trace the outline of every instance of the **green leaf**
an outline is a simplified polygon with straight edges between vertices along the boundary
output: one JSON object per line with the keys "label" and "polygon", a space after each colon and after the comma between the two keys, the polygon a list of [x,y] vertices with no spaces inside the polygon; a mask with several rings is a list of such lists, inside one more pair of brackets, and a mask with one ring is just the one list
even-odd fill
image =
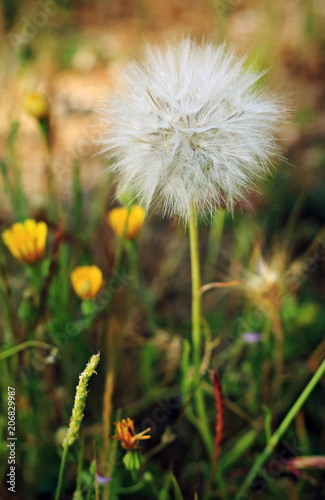
{"label": "green leaf", "polygon": [[171,476],[174,489],[175,499],[176,500],[184,500],[184,499],[177,481],[173,473],[171,471]]}

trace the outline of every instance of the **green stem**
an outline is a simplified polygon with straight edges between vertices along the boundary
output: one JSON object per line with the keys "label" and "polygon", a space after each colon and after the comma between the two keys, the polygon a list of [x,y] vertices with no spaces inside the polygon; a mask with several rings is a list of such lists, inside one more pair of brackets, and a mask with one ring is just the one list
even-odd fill
{"label": "green stem", "polygon": [[[10,340],[14,341],[15,335],[15,312],[12,299],[12,293],[7,274],[5,260],[3,252],[3,244],[1,241],[0,246],[0,287],[2,287],[5,300],[4,305],[6,306],[7,314],[7,319],[8,331],[10,331]],[[3,340],[5,344],[7,340],[7,335],[4,335]]]}
{"label": "green stem", "polygon": [[66,443],[65,446],[63,448],[63,452],[62,454],[60,468],[58,482],[55,496],[55,500],[59,500],[62,487],[62,483],[65,466],[67,455],[68,450],[68,446]]}
{"label": "green stem", "polygon": [[307,385],[301,394],[293,405],[280,425],[274,434],[273,434],[263,452],[259,455],[238,492],[236,499],[237,500],[243,499],[250,485],[262,467],[264,463],[271,454],[280,439],[286,431],[293,420],[311,393],[314,388],[325,372],[325,360],[324,360]]}
{"label": "green stem", "polygon": [[[201,286],[199,254],[199,244],[197,218],[195,209],[193,206],[189,223],[189,234],[190,242],[191,264],[192,294],[192,337],[193,359],[195,374],[195,384],[199,379],[200,375],[201,353],[201,294],[200,290]],[[202,437],[209,455],[213,454],[213,441],[210,436],[209,427],[202,388],[199,386],[195,394],[195,400],[200,423],[200,429]]]}
{"label": "green stem", "polygon": [[35,341],[31,340],[22,343],[4,351],[0,353],[0,361],[14,355],[23,350],[29,347],[37,347],[50,350],[54,349],[52,345],[39,341]]}
{"label": "green stem", "polygon": [[[104,451],[105,456],[109,456],[110,449],[109,442],[109,433],[111,424],[112,402],[115,380],[115,374],[117,359],[118,342],[115,336],[113,329],[109,327],[109,321],[114,299],[112,291],[111,300],[107,308],[106,316],[103,327],[104,334],[107,334],[107,351],[108,365],[105,382],[103,402],[103,429]],[[114,290],[118,279],[117,276],[121,268],[123,253],[126,241],[126,233],[131,207],[129,207],[124,229],[122,236],[118,238],[115,256],[112,273],[111,287]],[[110,494],[110,482],[104,486],[102,496],[103,500],[109,500]]]}
{"label": "green stem", "polygon": [[79,450],[78,465],[77,472],[76,489],[75,493],[78,499],[80,498],[81,500],[82,496],[81,490],[82,480],[82,470],[83,452],[84,444],[84,440],[82,437]]}
{"label": "green stem", "polygon": [[216,267],[220,250],[220,245],[222,237],[224,227],[226,211],[221,209],[215,213],[210,232],[209,237],[206,255],[205,264],[205,276],[207,281],[211,275],[211,271],[214,271]]}
{"label": "green stem", "polygon": [[182,493],[176,478],[174,474],[171,471],[172,483],[173,483],[175,499],[178,500],[184,500]]}
{"label": "green stem", "polygon": [[127,244],[127,249],[129,257],[130,265],[130,272],[132,279],[131,293],[132,292],[137,292],[139,284],[139,276],[138,255],[138,251],[136,242],[131,240],[126,242]]}
{"label": "green stem", "polygon": [[[114,335],[114,331],[109,326],[109,321],[114,299],[114,290],[118,280],[117,276],[120,271],[125,241],[125,232],[118,241],[112,273],[113,275],[111,282],[112,294],[110,302],[107,307],[106,316],[103,326],[103,330],[107,337],[107,349],[108,365],[105,383],[103,407],[103,429],[105,452],[108,453],[109,447],[109,434],[111,422],[112,400],[114,385],[115,373],[116,355],[117,343]],[[111,486],[108,484],[106,490]]]}
{"label": "green stem", "polygon": [[141,481],[131,486],[127,487],[120,487],[117,489],[117,493],[126,495],[128,494],[135,493],[141,490],[146,484],[142,479]]}
{"label": "green stem", "polygon": [[57,196],[57,189],[55,176],[53,171],[52,162],[52,142],[50,125],[49,118],[45,117],[47,118],[38,120],[40,130],[44,140],[45,152],[46,157],[45,160],[45,176],[47,184],[47,188],[49,197],[49,205],[50,217],[55,221],[60,217],[58,201]]}
{"label": "green stem", "polygon": [[200,289],[201,285],[200,281],[200,266],[199,259],[198,236],[197,216],[196,215],[195,209],[193,209],[191,215],[189,223],[190,250],[191,254],[191,268],[192,290],[192,336],[193,358],[196,378],[199,379],[200,361],[201,335],[200,329],[201,315],[201,296]]}

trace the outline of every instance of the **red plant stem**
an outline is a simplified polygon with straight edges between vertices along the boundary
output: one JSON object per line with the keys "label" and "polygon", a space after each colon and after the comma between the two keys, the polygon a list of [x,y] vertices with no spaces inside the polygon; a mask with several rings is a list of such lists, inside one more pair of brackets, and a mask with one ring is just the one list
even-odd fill
{"label": "red plant stem", "polygon": [[223,428],[224,418],[223,420],[224,412],[224,404],[221,383],[216,370],[214,370],[211,375],[211,381],[213,385],[214,391],[214,395],[216,407],[217,414],[216,418],[215,435],[214,448],[214,452],[211,469],[211,478],[213,479],[215,472],[218,460],[221,450],[221,444],[223,437]]}
{"label": "red plant stem", "polygon": [[205,292],[210,290],[214,288],[225,288],[239,285],[245,282],[247,280],[243,279],[238,279],[240,280],[229,281],[231,282],[216,282],[207,284],[202,286],[200,289],[201,294],[205,293]]}

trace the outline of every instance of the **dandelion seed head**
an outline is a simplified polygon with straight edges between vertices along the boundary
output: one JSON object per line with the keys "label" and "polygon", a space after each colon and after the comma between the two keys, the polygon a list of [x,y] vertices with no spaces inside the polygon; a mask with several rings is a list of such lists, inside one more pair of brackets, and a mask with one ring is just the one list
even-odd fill
{"label": "dandelion seed head", "polygon": [[257,84],[263,74],[246,69],[244,59],[239,60],[223,46],[216,47],[208,43],[199,45],[189,39],[184,39],[176,45],[167,44],[162,48],[148,46],[141,62],[130,61],[121,72],[117,91],[110,94],[105,101],[102,111],[106,125],[101,144],[102,152],[115,159],[110,168],[116,173],[118,184],[118,194],[131,193],[147,209],[153,205],[159,206],[165,216],[177,216],[187,222],[193,206],[201,216],[215,210],[219,206],[225,206],[232,211],[234,201],[246,198],[248,190],[253,189],[258,178],[263,177],[268,170],[272,159],[278,150],[274,138],[277,125],[281,115],[281,108],[276,101],[267,97]]}
{"label": "dandelion seed head", "polygon": [[255,272],[247,272],[247,278],[243,284],[243,289],[247,298],[255,304],[263,313],[268,314],[272,313],[275,308],[279,308],[292,294],[291,286],[296,284],[299,279],[299,274],[295,273],[294,266],[295,262],[290,263],[290,254],[286,245],[276,245],[271,250],[267,259],[262,253],[261,247],[257,245],[253,253],[255,261]]}

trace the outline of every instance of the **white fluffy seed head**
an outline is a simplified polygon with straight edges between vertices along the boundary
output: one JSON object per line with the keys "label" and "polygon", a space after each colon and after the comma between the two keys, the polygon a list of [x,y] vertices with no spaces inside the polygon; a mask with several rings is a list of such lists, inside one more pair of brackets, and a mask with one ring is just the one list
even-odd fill
{"label": "white fluffy seed head", "polygon": [[121,71],[118,91],[109,95],[102,109],[106,126],[101,142],[102,152],[114,158],[110,169],[116,172],[118,183],[118,194],[128,193],[136,198],[148,209],[153,203],[162,209],[163,215],[179,217],[187,222],[193,206],[200,215],[205,215],[220,206],[225,206],[232,211],[234,200],[245,199],[248,190],[254,188],[257,179],[264,176],[277,149],[274,139],[275,130],[281,115],[279,103],[266,97],[256,84],[263,74],[246,69],[244,59],[238,60],[224,46],[216,47],[208,43],[199,45],[188,39],[184,39],[177,45],[167,45],[163,48],[148,46],[142,62],[131,62]]}

